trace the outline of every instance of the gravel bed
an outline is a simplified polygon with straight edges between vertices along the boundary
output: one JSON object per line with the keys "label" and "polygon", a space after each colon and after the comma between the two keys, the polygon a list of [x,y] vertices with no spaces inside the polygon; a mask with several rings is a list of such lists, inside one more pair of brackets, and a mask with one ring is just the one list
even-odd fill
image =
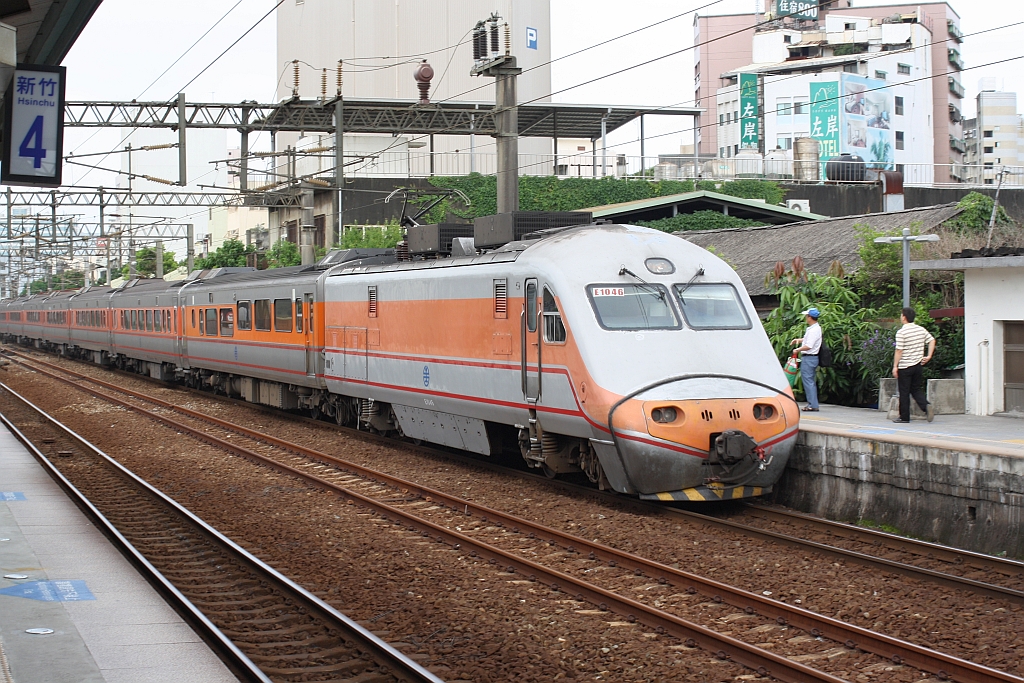
{"label": "gravel bed", "polygon": [[[729,532],[638,514],[624,506],[556,492],[542,485],[456,463],[441,456],[426,456],[403,449],[360,441],[327,428],[319,429],[274,415],[169,388],[156,388],[148,382],[118,376],[118,383],[241,424],[256,427],[274,435],[486,505],[664,563],[753,591],[867,628],[1018,675],[1024,674],[1020,652],[1024,639],[1024,615],[1017,605],[831,560]],[[78,419],[84,431],[90,427],[87,410],[109,410],[84,400],[82,408],[57,415],[71,424]],[[37,396],[41,406],[59,394],[37,379],[25,386],[26,394],[38,381]],[[625,640],[616,649],[604,644],[579,660],[592,663],[591,656],[622,656]],[[602,640],[615,633],[637,632],[640,644],[650,641],[637,626],[612,626],[602,632]],[[727,619],[732,609],[719,605],[702,606],[711,621]],[[624,584],[624,594],[672,605],[672,596],[645,590],[646,595],[631,594]],[[110,381],[114,375],[101,369],[73,363],[70,367]],[[693,675],[704,676],[724,666],[698,656],[696,667],[709,669]],[[761,639],[765,643],[803,637],[793,630]],[[87,436],[106,447],[111,434],[100,429]],[[611,677],[617,680],[645,680],[636,669],[636,677],[621,671]],[[847,654],[836,651],[827,657],[846,667]],[[882,668],[876,674],[890,680],[898,673]],[[693,600],[692,596],[675,597],[677,605]],[[524,553],[544,551],[536,545],[524,548]],[[856,679],[871,680],[871,672],[861,672]],[[675,667],[669,677],[686,680]],[[735,637],[747,633],[739,626],[733,626]],[[20,372],[11,368],[12,387],[21,390],[12,380]],[[485,680],[467,669],[465,673],[476,680]],[[496,628],[494,633],[512,634],[512,630]],[[128,455],[138,452],[127,442]],[[811,666],[821,667],[821,661],[807,661]],[[662,647],[660,652],[684,652]],[[583,668],[570,668],[578,676]]]}

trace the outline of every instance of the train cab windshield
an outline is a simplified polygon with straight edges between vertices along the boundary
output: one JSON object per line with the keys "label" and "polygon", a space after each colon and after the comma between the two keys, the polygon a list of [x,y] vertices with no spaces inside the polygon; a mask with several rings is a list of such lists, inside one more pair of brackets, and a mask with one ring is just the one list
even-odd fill
{"label": "train cab windshield", "polygon": [[733,286],[727,283],[702,283],[700,284],[676,284],[674,288],[687,324],[694,329],[750,329],[751,323]]}
{"label": "train cab windshield", "polygon": [[617,284],[613,285],[589,285],[587,290],[599,323],[606,330],[636,330],[679,329],[680,323],[676,313],[671,305],[664,286],[656,284]]}

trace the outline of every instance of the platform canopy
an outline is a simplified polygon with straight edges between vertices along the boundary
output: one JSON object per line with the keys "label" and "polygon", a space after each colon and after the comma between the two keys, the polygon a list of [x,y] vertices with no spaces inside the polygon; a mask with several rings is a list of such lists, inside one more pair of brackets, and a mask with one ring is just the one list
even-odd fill
{"label": "platform canopy", "polygon": [[24,64],[59,65],[62,61],[100,4],[102,0],[0,0],[0,21],[17,29],[17,63]]}
{"label": "platform canopy", "polygon": [[[493,135],[495,131],[493,110],[496,105],[486,102],[447,102],[422,105],[414,100],[345,98],[343,104],[343,130],[347,133],[408,134]],[[602,135],[602,119],[607,133],[643,116],[696,116],[705,110],[691,107],[625,106],[556,103],[531,103],[518,106],[519,137],[598,139]],[[305,100],[288,100],[266,111],[265,118],[252,120],[251,129],[317,131],[334,132],[335,101]]]}

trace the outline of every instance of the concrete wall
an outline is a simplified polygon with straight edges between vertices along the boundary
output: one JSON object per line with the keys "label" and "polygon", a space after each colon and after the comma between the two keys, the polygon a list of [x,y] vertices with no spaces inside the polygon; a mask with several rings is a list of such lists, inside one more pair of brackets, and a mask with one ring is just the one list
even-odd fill
{"label": "concrete wall", "polygon": [[1004,383],[1003,321],[1024,321],[1024,268],[998,267],[1000,268],[965,269],[965,363],[966,413],[981,415],[1004,411]]}
{"label": "concrete wall", "polygon": [[[931,188],[927,187],[906,187],[904,191],[905,197],[905,205],[906,209],[957,202],[972,191],[978,192],[991,196],[995,195],[995,188],[967,187],[963,188],[951,187]],[[1003,188],[1000,192],[1000,204],[1011,218],[1019,222],[1024,222],[1024,190]]]}
{"label": "concrete wall", "polygon": [[902,533],[979,552],[995,554],[1005,552],[1011,557],[1024,558],[1024,527],[1019,523],[1024,507],[1024,457],[1007,455],[986,455],[953,451],[935,446],[914,446],[855,437],[802,431],[783,477],[776,489],[775,502],[812,514],[849,522],[864,520],[895,527]]}
{"label": "concrete wall", "polygon": [[821,185],[781,184],[786,191],[785,199],[810,199],[810,212],[835,217],[883,212],[883,197],[880,185]]}

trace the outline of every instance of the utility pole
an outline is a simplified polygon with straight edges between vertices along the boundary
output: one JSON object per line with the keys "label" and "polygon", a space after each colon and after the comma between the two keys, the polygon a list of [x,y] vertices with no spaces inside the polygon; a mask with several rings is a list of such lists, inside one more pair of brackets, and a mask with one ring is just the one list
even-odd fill
{"label": "utility pole", "polygon": [[194,270],[194,259],[195,255],[194,238],[194,224],[187,224],[187,255],[186,260],[187,270],[189,274]]}
{"label": "utility pole", "polygon": [[902,243],[903,306],[903,307],[910,307],[910,244],[913,242],[934,242],[940,239],[938,235],[931,234],[912,236],[909,228],[903,228],[901,236],[892,236],[875,238],[874,243]]}
{"label": "utility pole", "polygon": [[988,228],[988,234],[986,244],[986,248],[990,248],[999,206],[999,196],[1001,187],[1006,171],[1005,167],[998,172],[998,183],[994,198],[994,202],[991,213]]}
{"label": "utility pole", "polygon": [[473,47],[474,65],[470,73],[475,76],[481,75],[496,78],[495,132],[497,155],[497,213],[517,211],[519,207],[517,77],[522,71],[516,64],[516,58],[510,54],[511,40],[508,24],[504,24],[505,42],[504,54],[499,53],[499,35],[498,22],[500,18],[494,13],[488,20],[478,22],[473,31]]}
{"label": "utility pole", "polygon": [[343,86],[343,61],[339,59],[337,68],[336,79],[337,86],[334,115],[335,131],[335,175],[336,195],[335,202],[336,206],[332,244],[341,242],[344,230],[343,214],[344,210],[343,194],[344,188],[344,109]]}
{"label": "utility pole", "polygon": [[156,278],[162,279],[164,276],[164,268],[163,264],[164,252],[163,240],[159,240],[156,244],[155,252],[156,258],[156,265],[155,270]]}

